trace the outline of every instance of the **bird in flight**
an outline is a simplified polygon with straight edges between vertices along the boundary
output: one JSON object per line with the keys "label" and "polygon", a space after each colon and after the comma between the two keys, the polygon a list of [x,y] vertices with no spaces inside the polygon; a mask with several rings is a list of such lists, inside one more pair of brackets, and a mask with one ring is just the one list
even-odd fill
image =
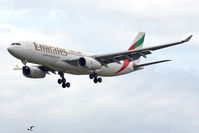
{"label": "bird in flight", "polygon": [[33,131],[33,128],[36,126],[32,126],[26,130],[30,131]]}

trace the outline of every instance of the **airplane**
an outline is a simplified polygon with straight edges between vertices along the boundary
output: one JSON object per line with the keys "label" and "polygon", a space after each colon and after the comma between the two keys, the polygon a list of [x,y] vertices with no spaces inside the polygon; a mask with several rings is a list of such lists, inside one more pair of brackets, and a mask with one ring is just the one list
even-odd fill
{"label": "airplane", "polygon": [[[79,75],[89,75],[89,78],[93,80],[94,83],[101,83],[103,77],[117,76],[133,72],[142,69],[146,66],[166,62],[172,60],[163,60],[141,64],[140,63],[140,58],[142,57],[146,58],[146,55],[151,54],[153,51],[172,46],[184,43],[189,41],[192,37],[192,35],[185,39],[181,41],[145,48],[143,46],[145,36],[145,32],[140,32],[136,37],[129,49],[125,51],[109,53],[107,54],[90,54],[79,51],[71,50],[52,46],[36,42],[26,41],[21,41],[13,43],[7,48],[8,52],[13,56],[21,60],[24,66],[21,68],[18,67],[14,70],[22,70],[23,75],[28,78],[43,78],[50,72],[55,74],[59,73],[57,74],[61,77],[56,81],[64,87],[70,87],[70,83],[66,81],[65,76],[64,78],[64,73]],[[27,66],[27,63],[31,63],[36,64],[31,66]]]}

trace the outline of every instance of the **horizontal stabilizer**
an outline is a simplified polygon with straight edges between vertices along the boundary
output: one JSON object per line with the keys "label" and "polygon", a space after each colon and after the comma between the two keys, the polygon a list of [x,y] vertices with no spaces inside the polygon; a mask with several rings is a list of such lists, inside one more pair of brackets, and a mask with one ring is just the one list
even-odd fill
{"label": "horizontal stabilizer", "polygon": [[155,64],[160,63],[171,61],[172,60],[163,60],[159,61],[153,62],[143,64],[135,65],[134,64],[134,68],[135,70],[139,69],[144,66],[151,65]]}

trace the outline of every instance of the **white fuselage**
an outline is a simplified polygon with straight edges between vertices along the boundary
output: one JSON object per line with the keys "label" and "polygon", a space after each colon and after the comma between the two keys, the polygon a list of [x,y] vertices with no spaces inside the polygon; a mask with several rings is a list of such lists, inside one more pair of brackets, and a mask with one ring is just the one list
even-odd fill
{"label": "white fuselage", "polygon": [[[19,42],[21,46],[17,45],[10,45],[8,49],[9,52],[15,57],[21,60],[25,60],[28,62],[41,65],[46,66],[57,71],[59,71],[72,74],[80,75],[89,74],[93,73],[93,71],[83,67],[79,67],[76,63],[76,66],[66,62],[67,61],[76,60],[82,57],[90,57],[93,55],[77,51],[71,50],[54,47],[48,45],[32,42],[28,42],[23,41],[25,42]],[[124,64],[122,60],[120,63],[111,63],[106,66],[108,67],[103,66],[99,69],[95,70],[96,73],[100,76],[115,76],[124,74],[129,73],[134,71],[133,66],[133,62],[129,62],[128,66],[124,66]],[[120,72],[117,71],[121,70],[120,71]]]}

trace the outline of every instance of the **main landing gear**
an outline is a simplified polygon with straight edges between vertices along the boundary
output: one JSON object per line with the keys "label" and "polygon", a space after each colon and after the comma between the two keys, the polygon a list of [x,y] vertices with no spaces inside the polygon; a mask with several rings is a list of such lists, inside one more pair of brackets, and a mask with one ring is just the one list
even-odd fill
{"label": "main landing gear", "polygon": [[100,84],[102,82],[102,78],[100,77],[98,77],[97,73],[94,72],[88,76],[90,77],[88,78],[93,79],[94,84],[95,83],[99,82]]}
{"label": "main landing gear", "polygon": [[58,74],[59,74],[61,78],[59,80],[58,78],[58,82],[57,80],[58,84],[62,84],[63,89],[64,88],[68,87],[69,88],[70,87],[70,83],[65,81],[67,80],[64,78],[64,73],[62,72],[58,72]]}

